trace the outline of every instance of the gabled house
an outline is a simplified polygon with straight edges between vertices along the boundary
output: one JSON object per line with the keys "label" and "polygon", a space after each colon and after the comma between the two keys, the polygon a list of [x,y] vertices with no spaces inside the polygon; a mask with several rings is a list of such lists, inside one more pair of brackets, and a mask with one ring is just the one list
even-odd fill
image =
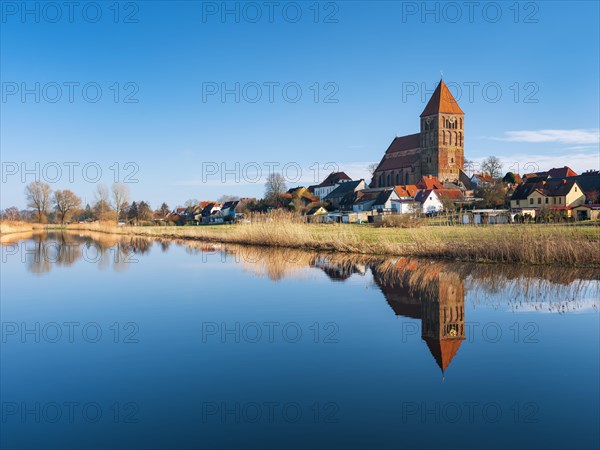
{"label": "gabled house", "polygon": [[357,197],[352,206],[352,211],[357,212],[364,212],[373,210],[373,204],[380,194],[381,190],[376,190],[372,191],[365,191],[357,192]]}
{"label": "gabled house", "polygon": [[400,199],[409,199],[414,198],[419,188],[415,185],[400,185],[393,187],[396,191],[396,193]]}
{"label": "gabled house", "polygon": [[[360,180],[344,182],[340,184],[333,190],[323,198],[323,201],[329,202],[334,208],[339,209],[342,203],[343,199],[349,196],[353,196],[354,192],[360,191],[366,188],[366,184],[364,179],[360,179]],[[348,202],[344,202],[345,206]]]}
{"label": "gabled house", "polygon": [[400,198],[393,187],[390,189],[386,189],[380,192],[380,193],[374,201],[372,207],[373,210],[377,210],[379,212],[398,212],[398,205],[396,202],[400,200]]}
{"label": "gabled house", "polygon": [[217,213],[221,210],[221,206],[217,203],[209,203],[202,209],[201,213],[196,216],[196,220],[200,221],[202,223],[214,223],[218,221],[216,219],[218,215],[219,221],[217,222],[223,222],[223,218]]}
{"label": "gabled house", "polygon": [[415,202],[418,202],[421,206],[421,211],[426,214],[430,214],[432,213],[441,211],[443,208],[443,203],[438,195],[436,190],[429,189],[427,190],[420,190],[415,197]]}
{"label": "gabled house", "polygon": [[332,172],[326,177],[324,181],[317,185],[309,186],[309,191],[312,188],[314,195],[319,197],[319,200],[323,201],[326,196],[330,193],[338,186],[343,183],[353,181],[348,175],[343,172]]}
{"label": "gabled house", "polygon": [[550,178],[549,179],[536,182],[527,182],[517,187],[511,198],[511,208],[532,208],[537,209],[546,208],[550,209],[567,207],[568,208],[580,205],[585,202],[585,194],[576,181],[564,179],[558,179],[554,180]]}
{"label": "gabled house", "polygon": [[224,203],[221,207],[220,211],[220,215],[223,217],[227,217],[234,218],[236,213],[236,209],[240,202],[239,200],[235,200],[233,201],[229,201]]}

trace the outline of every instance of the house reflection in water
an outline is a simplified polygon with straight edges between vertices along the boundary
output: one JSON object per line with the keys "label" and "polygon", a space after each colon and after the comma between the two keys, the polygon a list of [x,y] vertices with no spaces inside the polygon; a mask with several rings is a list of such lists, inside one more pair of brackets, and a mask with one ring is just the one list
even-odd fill
{"label": "house reflection in water", "polygon": [[[462,342],[465,338],[464,295],[464,282],[458,273],[440,271],[434,266],[429,270],[422,267],[417,269],[417,262],[401,259],[397,265],[401,277],[389,277],[389,270],[378,270],[377,266],[372,267],[374,280],[383,293],[388,303],[394,311],[396,315],[421,320],[421,335],[443,373],[448,367],[457,353]],[[413,284],[409,283],[411,272],[424,269],[424,275],[416,277],[419,281]]]}

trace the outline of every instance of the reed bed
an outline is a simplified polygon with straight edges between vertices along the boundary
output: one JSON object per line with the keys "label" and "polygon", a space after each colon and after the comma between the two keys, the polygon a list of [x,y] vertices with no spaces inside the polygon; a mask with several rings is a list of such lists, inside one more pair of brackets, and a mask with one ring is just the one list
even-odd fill
{"label": "reed bed", "polygon": [[424,226],[417,228],[377,228],[367,225],[329,224],[307,224],[300,216],[279,212],[273,214],[252,216],[247,223],[230,225],[175,227],[118,227],[113,224],[75,224],[67,227],[72,230],[80,229],[115,234],[144,236],[158,238],[199,240],[209,242],[229,243],[370,255],[393,256],[421,256],[465,261],[563,265],[582,267],[600,267],[600,226],[587,227],[568,225],[542,225],[528,224],[471,226]]}
{"label": "reed bed", "polygon": [[33,231],[34,229],[41,228],[43,225],[19,221],[2,221],[0,224],[0,235],[3,235],[13,233],[20,233]]}

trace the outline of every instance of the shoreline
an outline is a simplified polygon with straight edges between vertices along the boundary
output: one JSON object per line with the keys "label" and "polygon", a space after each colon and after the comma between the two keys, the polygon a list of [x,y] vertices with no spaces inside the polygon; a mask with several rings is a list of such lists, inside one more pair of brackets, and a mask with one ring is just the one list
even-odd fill
{"label": "shoreline", "polygon": [[468,262],[489,263],[505,263],[523,265],[557,265],[586,268],[600,267],[600,226],[544,225],[428,226],[416,228],[382,228],[365,225],[331,224],[326,225],[301,223],[287,218],[276,218],[271,221],[254,222],[249,224],[204,226],[200,227],[120,226],[105,223],[83,224],[74,224],[66,226],[41,226],[37,224],[29,224],[29,229],[18,229],[2,233],[2,237],[18,233],[42,231],[90,231],[116,235],[135,236],[174,240],[190,240],[214,243],[247,245],[261,247],[283,248],[362,255],[393,257],[419,257]]}

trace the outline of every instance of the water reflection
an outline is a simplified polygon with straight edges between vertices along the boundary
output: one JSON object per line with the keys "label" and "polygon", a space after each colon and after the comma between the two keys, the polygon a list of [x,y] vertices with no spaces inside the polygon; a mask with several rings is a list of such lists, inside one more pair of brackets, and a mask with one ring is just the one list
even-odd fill
{"label": "water reflection", "polygon": [[297,250],[214,244],[196,241],[164,240],[130,236],[120,236],[97,233],[50,232],[31,235],[29,240],[3,241],[3,257],[20,257],[30,272],[37,275],[47,274],[54,267],[68,267],[78,262],[94,263],[100,270],[124,271],[133,263],[137,262],[155,246],[163,252],[168,252],[172,245],[183,246],[189,255],[202,255],[202,261],[219,261],[225,264],[239,264],[255,276],[265,276],[274,281],[290,277],[308,277],[319,271],[335,282],[346,282],[355,276],[364,278],[366,283],[379,289],[395,315],[420,322],[421,336],[442,372],[447,370],[465,338],[465,296],[467,291],[474,307],[483,304],[496,308],[507,308],[513,311],[547,311],[563,313],[585,309],[598,310],[599,269],[574,269],[551,267],[527,267],[503,265],[480,265],[406,258],[382,258],[337,254],[322,254]]}

